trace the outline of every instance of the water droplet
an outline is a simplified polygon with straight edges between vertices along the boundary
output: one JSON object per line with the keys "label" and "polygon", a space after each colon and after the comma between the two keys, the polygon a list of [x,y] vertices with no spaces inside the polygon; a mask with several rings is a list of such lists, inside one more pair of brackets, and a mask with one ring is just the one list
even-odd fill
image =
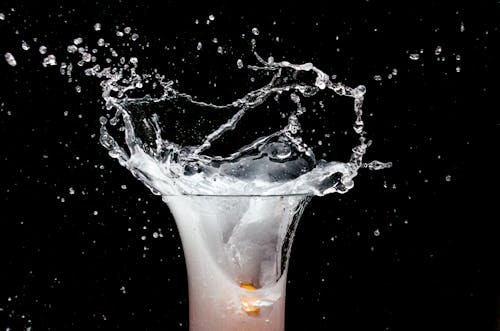
{"label": "water droplet", "polygon": [[131,38],[134,42],[135,41],[139,38],[139,35],[135,33],[133,34],[132,34]]}
{"label": "water droplet", "polygon": [[79,37],[80,38],[75,38],[73,41],[73,42],[75,45],[79,45],[83,42],[83,38]]}
{"label": "water droplet", "polygon": [[74,195],[75,194],[75,190],[71,187],[69,189],[69,193],[70,195]]}
{"label": "water droplet", "polygon": [[42,45],[42,46],[39,47],[39,50],[40,54],[46,54],[47,50],[47,47]]}
{"label": "water droplet", "polygon": [[217,51],[219,54],[223,54],[223,49],[220,45],[217,49]]}
{"label": "water droplet", "polygon": [[90,53],[83,53],[82,56],[82,61],[86,62],[90,62],[92,59],[92,57]]}
{"label": "water droplet", "polygon": [[30,48],[29,44],[25,41],[23,39],[22,44],[21,46],[24,51],[25,49],[25,51],[30,49]]}
{"label": "water droplet", "polygon": [[298,104],[296,103],[300,103],[300,98],[297,94],[293,93],[290,94],[290,98],[294,103]]}
{"label": "water droplet", "polygon": [[255,26],[252,30],[252,32],[255,36],[259,35],[260,32],[259,31]]}
{"label": "water droplet", "polygon": [[157,239],[159,236],[158,232],[154,232],[153,234],[153,238]]}
{"label": "water droplet", "polygon": [[5,55],[5,59],[9,65],[11,65],[13,67],[17,65],[17,62],[15,58],[11,53],[7,52]]}
{"label": "water droplet", "polygon": [[101,29],[101,24],[100,23],[96,23],[94,26],[94,30],[96,31],[100,31]]}
{"label": "water droplet", "polygon": [[212,41],[214,43],[218,43],[218,39],[217,38],[213,38]]}
{"label": "water droplet", "polygon": [[240,69],[242,69],[244,65],[243,66],[243,61],[240,59],[238,59],[237,62],[237,67]]}
{"label": "water droplet", "polygon": [[105,40],[102,38],[100,38],[97,42],[98,46],[102,46],[101,47],[105,45]]}
{"label": "water droplet", "polygon": [[75,88],[76,92],[79,93],[81,92],[81,88],[78,84]]}
{"label": "water droplet", "polygon": [[442,50],[442,47],[438,45],[436,48],[434,53],[436,54],[434,55],[438,55],[441,54]]}
{"label": "water droplet", "polygon": [[461,22],[460,28],[460,32],[464,32],[465,31],[465,27],[463,22]]}
{"label": "water droplet", "polygon": [[375,75],[374,78],[374,80],[379,81],[383,80],[382,79],[382,76],[380,75]]}
{"label": "water droplet", "polygon": [[456,61],[460,61],[461,59],[461,57],[458,53],[455,58],[456,58]]}
{"label": "water droplet", "polygon": [[395,68],[393,68],[392,71],[392,75],[395,76],[398,74],[398,70]]}
{"label": "water droplet", "polygon": [[200,42],[198,42],[197,47],[196,46],[197,50],[201,50],[202,48],[202,43]]}
{"label": "water droplet", "polygon": [[125,35],[126,34],[130,34],[131,30],[132,30],[131,27],[125,27],[124,30]]}
{"label": "water droplet", "polygon": [[5,20],[5,14],[1,13],[0,14],[0,20],[3,20],[1,21]]}
{"label": "water droplet", "polygon": [[377,228],[374,232],[375,237],[376,236],[379,236],[380,234],[380,232]]}
{"label": "water droplet", "polygon": [[210,21],[214,21],[215,19],[215,17],[212,13],[210,16],[209,14],[209,19]]}
{"label": "water droplet", "polygon": [[451,175],[447,175],[445,178],[446,181],[449,182],[451,181]]}
{"label": "water droplet", "polygon": [[53,66],[57,65],[57,63],[55,55],[51,55],[53,54],[47,56],[47,57],[43,59],[42,64],[45,67],[49,66]]}
{"label": "water droplet", "polygon": [[71,53],[75,53],[78,49],[75,45],[69,45],[67,48],[67,52]]}
{"label": "water droplet", "polygon": [[419,60],[420,56],[418,53],[413,53],[409,55],[409,57],[410,59],[415,61],[418,60]]}

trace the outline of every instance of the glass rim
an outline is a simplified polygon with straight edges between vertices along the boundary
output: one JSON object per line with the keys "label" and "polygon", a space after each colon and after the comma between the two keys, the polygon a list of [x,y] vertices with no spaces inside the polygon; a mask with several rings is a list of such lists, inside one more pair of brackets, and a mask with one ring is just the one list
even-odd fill
{"label": "glass rim", "polygon": [[311,193],[302,193],[268,194],[202,194],[204,193],[197,194],[193,194],[187,193],[185,194],[162,194],[161,197],[207,197],[222,198],[226,197],[228,198],[232,197],[235,198],[242,197],[240,198],[246,197],[251,198],[251,197],[255,198],[278,197],[311,197],[315,195]]}

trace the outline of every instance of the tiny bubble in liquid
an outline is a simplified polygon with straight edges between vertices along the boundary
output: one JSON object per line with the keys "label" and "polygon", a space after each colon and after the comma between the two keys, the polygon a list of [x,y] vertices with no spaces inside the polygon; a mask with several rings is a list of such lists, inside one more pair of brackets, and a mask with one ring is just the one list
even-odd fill
{"label": "tiny bubble in liquid", "polygon": [[243,66],[243,61],[240,59],[238,59],[237,62],[237,67],[240,69],[242,69],[244,65]]}
{"label": "tiny bubble in liquid", "polygon": [[202,43],[200,42],[198,42],[197,47],[196,46],[197,50],[201,50],[202,48]]}
{"label": "tiny bubble in liquid", "polygon": [[382,80],[382,76],[380,75],[376,75],[373,77],[375,81],[381,81]]}
{"label": "tiny bubble in liquid", "polygon": [[73,41],[73,42],[75,45],[79,45],[83,42],[83,38],[79,37],[80,38],[75,38]]}
{"label": "tiny bubble in liquid", "polygon": [[436,48],[434,53],[436,54],[434,55],[438,55],[441,54],[442,50],[442,47],[438,45]]}
{"label": "tiny bubble in liquid", "polygon": [[256,36],[258,36],[260,32],[259,31],[255,26],[252,30],[252,33]]}
{"label": "tiny bubble in liquid", "polygon": [[100,23],[96,23],[94,26],[94,30],[96,31],[100,31],[101,29],[101,24]]}
{"label": "tiny bubble in liquid", "polygon": [[5,20],[5,14],[1,13],[0,14],[0,19],[1,21]]}
{"label": "tiny bubble in liquid", "polygon": [[40,46],[39,49],[40,54],[46,54],[47,50],[47,47],[45,46]]}
{"label": "tiny bubble in liquid", "polygon": [[379,236],[380,234],[380,232],[377,228],[374,232],[375,237],[376,236]]}
{"label": "tiny bubble in liquid", "polygon": [[209,15],[209,20],[212,21],[214,21],[215,20],[215,16],[212,14]]}

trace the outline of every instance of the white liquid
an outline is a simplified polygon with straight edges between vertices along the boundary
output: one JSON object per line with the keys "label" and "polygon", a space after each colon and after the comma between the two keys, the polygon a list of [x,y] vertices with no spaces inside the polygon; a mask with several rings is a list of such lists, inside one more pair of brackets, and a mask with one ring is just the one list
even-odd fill
{"label": "white liquid", "polygon": [[168,196],[164,198],[175,218],[182,240],[188,273],[189,291],[190,331],[235,331],[280,331],[284,330],[286,279],[290,250],[296,226],[308,198],[303,196],[273,197]]}

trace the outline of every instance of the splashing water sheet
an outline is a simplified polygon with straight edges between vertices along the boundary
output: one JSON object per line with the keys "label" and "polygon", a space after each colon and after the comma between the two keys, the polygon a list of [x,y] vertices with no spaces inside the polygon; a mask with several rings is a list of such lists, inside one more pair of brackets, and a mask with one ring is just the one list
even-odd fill
{"label": "splashing water sheet", "polygon": [[[125,81],[132,81],[131,85],[119,85],[124,79],[124,70],[107,68],[102,71],[91,73],[103,79],[103,96],[109,109],[116,109],[116,113],[110,121],[111,125],[121,125],[125,132],[125,146],[119,144],[109,133],[106,127],[107,117],[101,117],[101,143],[110,150],[110,155],[118,160],[157,194],[164,196],[177,195],[322,195],[335,192],[345,193],[354,185],[353,180],[360,168],[379,169],[390,167],[390,163],[375,161],[363,164],[363,157],[370,142],[366,141],[362,116],[362,106],[366,88],[362,86],[351,88],[340,83],[331,81],[326,74],[310,63],[296,65],[286,61],[267,63],[256,53],[262,67],[250,66],[250,69],[270,71],[274,74],[268,84],[226,105],[217,105],[196,100],[193,96],[175,90],[169,81],[158,81],[164,90],[160,98],[127,98],[126,93],[142,85],[142,77],[135,73],[135,67],[127,68],[132,76]],[[317,160],[312,149],[305,144],[300,136],[301,128],[299,117],[308,110],[301,105],[301,97],[312,98],[320,90],[325,89],[333,94],[352,98],[356,117],[353,129],[359,136],[359,145],[354,146],[349,162]],[[210,148],[211,144],[227,132],[236,129],[245,114],[274,96],[281,98],[291,98],[295,105],[288,117],[288,124],[280,130],[258,139],[227,156],[207,156],[202,153]],[[164,111],[175,111],[176,104],[198,107],[200,112],[221,111],[227,112],[232,115],[229,120],[207,135],[201,144],[194,146],[182,146],[162,138],[159,116],[148,109],[152,104],[161,104]],[[151,146],[136,136],[136,122],[146,126],[148,141],[154,142]],[[311,74],[308,81],[297,78],[304,73]],[[112,97],[112,93],[117,93],[121,98]],[[139,122],[134,118],[146,116]],[[182,107],[176,111],[185,111]]]}

